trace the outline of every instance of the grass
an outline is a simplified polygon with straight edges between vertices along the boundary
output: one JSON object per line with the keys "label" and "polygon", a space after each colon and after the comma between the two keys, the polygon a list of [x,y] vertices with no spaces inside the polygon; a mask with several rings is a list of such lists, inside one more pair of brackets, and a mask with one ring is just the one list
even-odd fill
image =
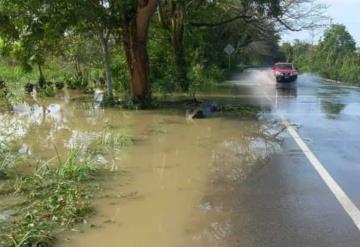
{"label": "grass", "polygon": [[[57,157],[59,164],[56,168],[49,168],[50,161],[40,164],[32,174],[21,176],[15,172],[16,161],[10,150],[0,149],[0,179],[5,178],[10,178],[5,180],[7,184],[6,191],[0,191],[0,196],[16,197],[20,197],[24,203],[17,205],[9,221],[0,223],[0,245],[5,247],[38,246],[44,247],[53,246],[56,240],[56,234],[60,231],[65,231],[80,223],[85,222],[86,218],[94,212],[92,204],[94,191],[99,188],[98,178],[104,168],[100,168],[91,158],[91,154],[87,156],[83,157],[81,150],[77,148],[70,151],[65,160]],[[130,145],[134,143],[134,139],[127,128],[115,128],[108,125],[99,138],[95,141],[94,152],[99,149],[107,153]]]}
{"label": "grass", "polygon": [[97,139],[90,145],[89,152],[92,153],[105,153],[126,147],[134,144],[135,140],[131,133],[129,129],[125,128],[115,128],[107,126],[102,132],[100,136],[101,137]]}
{"label": "grass", "polygon": [[134,139],[127,128],[122,128],[112,132],[103,132],[102,136],[100,140],[102,145],[105,145],[113,147],[125,147],[130,145],[134,143]]}
{"label": "grass", "polygon": [[15,172],[16,156],[8,150],[8,148],[0,142],[0,179],[7,179],[11,177],[14,173]]}
{"label": "grass", "polygon": [[3,157],[1,154],[0,159],[0,179],[6,179],[10,177],[13,172],[13,168],[14,168],[13,164],[14,158],[9,154],[5,154]]}
{"label": "grass", "polygon": [[[8,64],[4,61],[0,62],[0,79],[7,81],[10,87],[16,86],[23,87],[26,83],[30,82],[34,83],[38,81],[39,77],[39,73],[37,69],[34,69],[26,73],[20,66],[16,66]],[[68,66],[64,66],[63,64],[51,63],[51,67],[49,66],[45,66],[44,71],[47,80],[54,81],[58,80],[63,81],[70,75],[69,72],[72,69]]]}
{"label": "grass", "polygon": [[94,165],[91,159],[87,158],[81,161],[78,161],[78,158],[80,150],[79,149],[75,149],[70,152],[70,153],[66,161],[59,166],[56,171],[57,175],[58,176],[63,179],[78,181],[79,182],[89,180],[89,177],[90,179],[92,175],[95,175],[97,169]]}
{"label": "grass", "polygon": [[0,227],[0,246],[52,246],[55,240],[55,232],[58,230],[66,230],[76,224],[84,221],[87,216],[93,212],[92,201],[92,192],[98,186],[94,178],[99,175],[100,169],[89,159],[85,159],[81,160],[79,156],[79,150],[75,149],[70,151],[69,155],[65,161],[60,163],[56,169],[49,169],[47,162],[40,165],[33,174],[26,176],[19,177],[9,182],[14,194],[24,198],[25,203],[18,207],[10,222],[3,223]]}

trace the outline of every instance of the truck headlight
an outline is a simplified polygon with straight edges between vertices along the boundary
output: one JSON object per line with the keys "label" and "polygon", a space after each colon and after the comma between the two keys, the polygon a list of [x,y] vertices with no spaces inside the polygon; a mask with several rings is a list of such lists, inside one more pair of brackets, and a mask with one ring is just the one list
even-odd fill
{"label": "truck headlight", "polygon": [[278,71],[277,72],[276,70],[275,75],[280,76],[282,76],[284,74]]}

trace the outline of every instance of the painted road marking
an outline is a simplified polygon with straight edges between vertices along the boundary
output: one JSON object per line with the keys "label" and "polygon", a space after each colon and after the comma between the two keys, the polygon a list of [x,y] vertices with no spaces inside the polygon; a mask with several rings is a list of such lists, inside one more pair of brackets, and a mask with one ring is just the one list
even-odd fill
{"label": "painted road marking", "polygon": [[[360,232],[360,212],[359,210],[349,197],[340,186],[332,177],[319,160],[302,139],[296,130],[288,121],[282,114],[278,114],[281,118],[289,133],[294,140],[305,155],[311,164],[334,195],[343,208],[347,213],[350,217]],[[262,90],[265,98],[272,104],[276,107],[276,103],[274,103],[272,98],[263,90]],[[257,83],[258,87],[261,84]]]}
{"label": "painted road marking", "polygon": [[360,211],[343,190],[332,177],[310,149],[302,139],[297,132],[294,127],[290,125],[286,119],[283,119],[283,122],[287,128],[289,133],[303,152],[310,162],[315,169],[337,199],[347,213],[351,218],[355,224],[360,232]]}

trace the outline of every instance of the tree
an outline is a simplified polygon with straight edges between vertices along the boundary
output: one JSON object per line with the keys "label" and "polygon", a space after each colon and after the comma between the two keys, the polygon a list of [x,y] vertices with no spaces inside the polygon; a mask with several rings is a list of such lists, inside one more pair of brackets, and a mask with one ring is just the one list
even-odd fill
{"label": "tree", "polygon": [[[325,19],[324,12],[327,6],[317,4],[315,0],[235,0],[216,1],[194,0],[160,0],[158,13],[160,25],[168,31],[173,49],[176,67],[176,78],[185,92],[189,86],[187,75],[187,61],[186,54],[185,36],[205,28],[215,30],[220,33],[227,35],[227,39],[221,39],[234,44],[240,49],[248,46],[253,42],[261,41],[269,46],[271,42],[264,41],[274,34],[284,29],[296,31],[322,26]],[[224,47],[219,47],[218,50],[222,51]],[[235,32],[228,31],[231,29],[237,31]],[[224,46],[227,44],[223,43],[220,45]],[[246,31],[251,29],[251,33]]]}
{"label": "tree", "polygon": [[[290,30],[297,30],[314,26],[312,21],[321,14],[321,8],[315,9],[319,5],[313,4],[308,8],[303,7],[315,2],[315,0],[175,0],[70,0],[33,0],[29,1],[17,0],[0,0],[0,19],[5,25],[0,28],[0,32],[7,34],[12,43],[17,45],[20,56],[25,61],[31,61],[39,66],[40,77],[43,77],[42,67],[48,54],[57,54],[58,42],[72,35],[80,35],[91,38],[96,37],[99,42],[102,53],[104,70],[108,87],[108,95],[112,96],[112,75],[111,71],[113,46],[120,47],[125,51],[129,74],[132,98],[141,101],[145,101],[152,96],[149,80],[150,67],[147,44],[148,44],[150,23],[163,27],[169,33],[169,42],[172,47],[177,80],[183,90],[187,91],[191,85],[188,79],[190,65],[196,59],[204,72],[211,63],[220,64],[224,57],[222,50],[228,41],[237,47],[237,57],[249,57],[249,49],[261,51],[260,57],[270,59],[273,51],[277,49],[278,33],[284,27]],[[158,9],[159,21],[150,22]],[[302,17],[301,24],[293,17]],[[305,23],[306,17],[311,17],[309,22]]]}
{"label": "tree", "polygon": [[72,15],[76,17],[76,22],[72,24],[72,29],[75,33],[79,33],[84,35],[88,35],[90,34],[97,39],[101,48],[102,60],[107,87],[108,95],[110,99],[113,97],[113,84],[111,67],[112,63],[112,47],[111,41],[116,31],[116,29],[120,20],[120,14],[117,10],[114,2],[105,0],[89,1],[73,0],[75,1],[67,1],[67,9],[70,10],[66,14],[70,19]]}
{"label": "tree", "polygon": [[185,22],[186,12],[190,4],[197,1],[179,0],[181,1],[171,0],[163,0],[159,2],[158,14],[160,23],[163,28],[168,31],[170,41],[172,46],[175,59],[176,71],[175,77],[180,86],[183,91],[187,91],[189,87],[189,82],[187,76],[187,67],[185,51],[185,47],[183,44],[184,40]]}
{"label": "tree", "polygon": [[327,26],[329,21],[329,17],[325,14],[328,7],[327,5],[320,3],[316,0],[278,0],[279,7],[276,11],[275,15],[272,15],[273,19],[278,25],[279,31],[293,31],[295,32],[305,30],[309,30],[313,31],[316,29],[323,28]]}
{"label": "tree", "polygon": [[285,57],[287,61],[288,62],[292,62],[293,58],[293,52],[294,54],[293,48],[291,44],[292,43],[286,42],[282,44],[281,49],[281,50],[285,56]]}
{"label": "tree", "polygon": [[131,90],[133,99],[139,101],[143,102],[149,99],[151,96],[149,81],[149,60],[147,48],[149,27],[151,18],[155,13],[157,6],[157,0],[139,0],[135,1],[129,1],[122,6],[122,24],[121,22],[123,47],[125,49],[131,82]]}
{"label": "tree", "polygon": [[13,53],[25,70],[31,70],[33,65],[37,65],[39,72],[39,86],[41,87],[45,86],[45,76],[43,71],[43,67],[48,56],[53,53],[56,53],[58,47],[57,42],[61,38],[64,31],[61,20],[56,21],[55,14],[51,14],[47,11],[50,6],[44,6],[38,1],[32,1],[25,4],[19,1],[14,1],[2,0],[0,7],[0,18],[4,21],[3,26],[0,31],[2,36],[13,49]]}
{"label": "tree", "polygon": [[75,75],[75,79],[79,80],[83,79],[83,85],[87,84],[88,75],[87,70],[91,68],[104,68],[104,64],[103,59],[104,55],[102,51],[99,46],[99,41],[94,38],[93,34],[84,32],[72,31],[67,33],[60,44],[62,51],[59,57],[61,62],[66,65],[66,64],[70,64],[74,69]]}
{"label": "tree", "polygon": [[325,31],[323,40],[319,43],[320,50],[321,49],[328,50],[335,49],[337,53],[346,52],[355,52],[356,48],[356,43],[350,33],[347,31],[345,26],[340,24],[333,24]]}
{"label": "tree", "polygon": [[282,50],[288,59],[297,65],[304,71],[316,72],[325,77],[331,79],[359,83],[360,81],[360,70],[358,65],[360,61],[360,56],[356,49],[356,44],[353,38],[344,25],[336,24],[326,29],[323,36],[318,45],[314,45],[296,40],[291,44],[286,42],[282,46]]}
{"label": "tree", "polygon": [[[111,97],[112,93],[111,60],[111,52],[110,41],[112,36],[118,44],[122,44],[126,54],[130,80],[130,87],[133,100],[144,101],[151,97],[149,81],[149,63],[147,47],[150,22],[151,18],[156,10],[157,4],[157,0],[129,0],[121,1],[111,0],[77,1],[76,5],[72,4],[75,1],[67,0],[68,5],[76,7],[72,9],[78,13],[79,18],[78,22],[88,28],[88,31],[94,32],[98,38],[102,47],[104,64],[108,87],[108,92]],[[75,14],[70,12],[71,15]]]}
{"label": "tree", "polygon": [[36,0],[24,2],[19,0],[3,0],[1,3],[1,13],[0,18],[12,24],[17,32],[15,36],[8,29],[2,28],[7,34],[11,34],[14,42],[18,42],[25,37],[25,42],[20,42],[27,47],[20,51],[34,51],[36,56],[23,56],[26,57],[35,58],[34,62],[39,65],[40,76],[43,74],[41,69],[44,62],[43,55],[56,46],[56,42],[72,29],[79,30],[95,33],[101,44],[104,59],[104,68],[108,84],[109,95],[112,96],[111,61],[111,55],[110,40],[112,33],[121,34],[116,36],[117,43],[122,43],[127,55],[128,66],[131,83],[131,91],[134,99],[142,101],[150,97],[148,51],[147,53],[148,33],[151,18],[156,10],[157,4],[157,0],[128,0],[124,1],[106,0],[83,1],[79,0],[63,0],[59,1],[45,0]]}
{"label": "tree", "polygon": [[337,80],[339,76],[344,58],[355,52],[356,48],[356,44],[353,38],[344,25],[334,24],[329,27],[325,32],[323,39],[319,43],[315,54],[317,61],[321,61],[319,70],[326,76]]}

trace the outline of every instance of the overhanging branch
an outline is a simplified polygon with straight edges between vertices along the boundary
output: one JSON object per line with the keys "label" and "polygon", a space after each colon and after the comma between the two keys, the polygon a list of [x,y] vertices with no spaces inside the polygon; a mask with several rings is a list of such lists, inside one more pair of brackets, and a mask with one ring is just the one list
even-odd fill
{"label": "overhanging branch", "polygon": [[253,18],[250,16],[244,15],[240,15],[229,19],[213,23],[199,22],[189,22],[190,25],[198,27],[214,27],[224,25],[235,21],[240,19],[244,19],[249,20]]}
{"label": "overhanging branch", "polygon": [[302,30],[301,28],[299,29],[291,27],[291,26],[284,21],[279,17],[275,17],[276,20],[287,29],[290,31],[297,32],[303,31]]}

